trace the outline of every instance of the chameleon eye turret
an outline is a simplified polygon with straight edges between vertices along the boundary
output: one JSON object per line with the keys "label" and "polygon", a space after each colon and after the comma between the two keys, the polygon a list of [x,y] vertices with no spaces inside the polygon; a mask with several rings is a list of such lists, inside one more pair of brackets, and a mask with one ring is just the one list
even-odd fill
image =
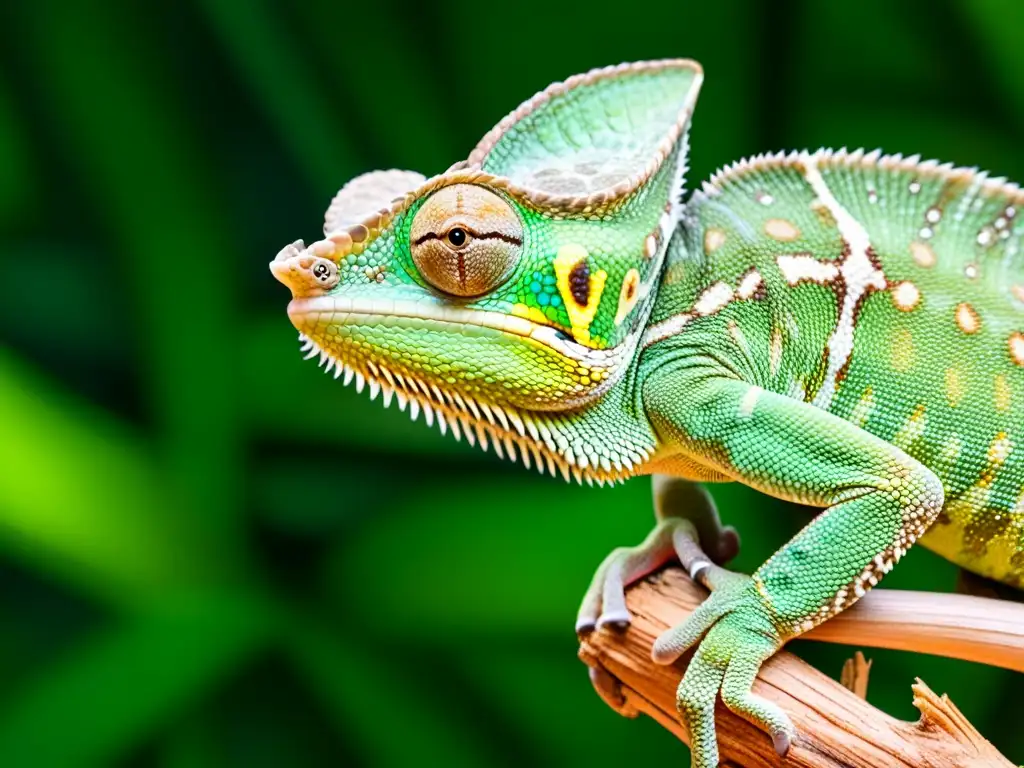
{"label": "chameleon eye turret", "polygon": [[444,293],[460,297],[480,296],[493,290],[509,276],[518,261],[523,249],[523,227],[519,217],[508,203],[498,195],[482,187],[468,184],[455,184],[439,190],[426,200],[413,219],[410,234],[410,245],[412,258],[422,278],[433,287]]}

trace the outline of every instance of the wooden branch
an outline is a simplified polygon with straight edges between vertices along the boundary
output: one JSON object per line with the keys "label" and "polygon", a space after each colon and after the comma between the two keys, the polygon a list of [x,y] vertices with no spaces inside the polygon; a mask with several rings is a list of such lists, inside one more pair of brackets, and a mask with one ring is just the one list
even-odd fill
{"label": "wooden branch", "polygon": [[[799,736],[784,761],[776,756],[769,737],[719,704],[716,711],[720,748],[724,764],[753,768],[784,765],[793,768],[1013,768],[1011,764],[982,737],[947,698],[936,696],[920,679],[912,687],[915,705],[921,712],[921,720],[912,724],[889,716],[785,650],[764,664],[753,691],[780,705],[791,716]],[[1024,670],[1024,606],[965,596],[875,590],[847,612],[805,636],[812,639],[936,653]],[[628,717],[646,713],[685,742],[689,739],[675,711],[675,693],[684,663],[663,667],[650,661],[650,649],[656,636],[682,621],[706,596],[706,590],[692,582],[678,567],[661,572],[629,589],[626,601],[635,619],[626,632],[604,629],[583,637],[579,657],[591,667],[596,689],[611,706]]]}

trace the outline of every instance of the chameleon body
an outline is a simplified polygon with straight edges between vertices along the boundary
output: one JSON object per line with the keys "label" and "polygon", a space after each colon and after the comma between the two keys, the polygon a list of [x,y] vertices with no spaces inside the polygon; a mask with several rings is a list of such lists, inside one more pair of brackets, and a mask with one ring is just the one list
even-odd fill
{"label": "chameleon body", "polygon": [[698,648],[677,693],[680,712],[691,733],[694,766],[717,765],[714,699],[765,728],[783,753],[796,735],[785,712],[750,693],[757,670],[782,644],[846,608],[878,582],[917,540],[971,571],[1019,587],[1024,579],[1024,280],[1020,191],[981,173],[874,153],[817,151],[754,158],[723,170],[683,203],[687,129],[703,73],[693,61],[673,60],[601,69],[549,87],[502,120],[464,161],[431,180],[404,170],[366,174],[343,187],[328,210],[324,240],[283,248],[270,269],[294,294],[288,312],[307,350],[331,371],[441,428],[543,471],[597,483],[656,473],[659,521],[647,542],[613,552],[601,566],[579,612],[579,630],[626,620],[623,586],[678,553],[694,572],[710,565],[688,556],[687,542],[699,528],[709,553],[728,556],[731,533],[718,528],[710,498],[689,482],[739,481],[774,496],[823,508],[822,512],[750,577],[714,570],[711,597],[686,621],[657,640],[654,658],[670,663],[692,644]]}

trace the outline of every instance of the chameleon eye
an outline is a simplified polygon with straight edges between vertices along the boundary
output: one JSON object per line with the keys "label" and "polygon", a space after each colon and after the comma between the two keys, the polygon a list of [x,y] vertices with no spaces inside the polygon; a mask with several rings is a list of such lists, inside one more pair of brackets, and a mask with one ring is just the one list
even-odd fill
{"label": "chameleon eye", "polygon": [[412,223],[410,234],[412,258],[423,279],[439,291],[459,297],[479,296],[492,290],[502,283],[513,270],[522,252],[523,230],[519,217],[509,204],[498,195],[480,186],[465,184],[456,184],[440,189],[429,197],[419,209]]}
{"label": "chameleon eye", "polygon": [[468,237],[465,231],[460,227],[454,227],[447,233],[447,240],[452,246],[457,248],[462,246],[467,242]]}

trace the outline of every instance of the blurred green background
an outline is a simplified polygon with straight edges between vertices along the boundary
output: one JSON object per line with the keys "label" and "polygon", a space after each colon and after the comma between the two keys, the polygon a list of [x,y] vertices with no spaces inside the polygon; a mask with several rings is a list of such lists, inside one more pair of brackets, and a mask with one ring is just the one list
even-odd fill
{"label": "blurred green background", "polygon": [[[554,79],[618,61],[682,55],[702,60],[707,76],[692,132],[692,181],[743,155],[788,147],[875,146],[985,167],[1023,181],[1024,80],[1020,76],[1024,4],[987,0],[965,3],[785,0],[776,3],[648,0],[607,7],[545,2],[285,2],[214,0],[102,3],[14,0],[0,12],[0,766],[617,765],[624,760],[685,766],[685,749],[649,720],[627,721],[610,712],[590,689],[572,629],[576,606],[595,566],[613,546],[638,540],[652,522],[646,480],[609,490],[569,487],[479,453],[346,390],[301,360],[285,310],[287,294],[265,266],[285,242],[316,238],[330,195],[353,174],[389,166],[437,173],[459,158],[506,112]],[[923,656],[875,651],[869,699],[895,716],[913,717],[909,684],[919,675],[954,701],[1014,761],[1024,761],[1022,676]],[[724,515],[744,536],[738,567],[750,571],[802,524],[797,512],[739,488],[715,488]],[[886,582],[887,587],[950,589],[956,570],[925,551],[914,551]],[[832,676],[853,650],[798,642],[792,647]]]}

